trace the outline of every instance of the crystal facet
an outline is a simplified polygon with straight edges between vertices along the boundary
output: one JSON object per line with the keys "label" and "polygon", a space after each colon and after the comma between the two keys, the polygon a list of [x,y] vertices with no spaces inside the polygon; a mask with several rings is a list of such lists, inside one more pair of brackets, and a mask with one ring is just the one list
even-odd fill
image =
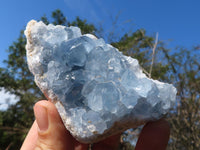
{"label": "crystal facet", "polygon": [[68,27],[57,25],[46,25],[42,22],[37,22],[33,20],[28,23],[25,33],[27,40],[27,58],[29,69],[34,75],[36,84],[47,97],[50,101],[54,102],[62,119],[65,126],[77,140],[86,143],[91,143],[96,142],[116,133],[121,132],[129,128],[137,126],[145,122],[158,119],[168,112],[175,100],[176,94],[176,90],[173,85],[161,82],[147,78],[140,68],[137,60],[130,57],[125,56],[115,48],[108,44],[102,39],[98,39],[94,36],[90,34],[82,35],[79,27]]}

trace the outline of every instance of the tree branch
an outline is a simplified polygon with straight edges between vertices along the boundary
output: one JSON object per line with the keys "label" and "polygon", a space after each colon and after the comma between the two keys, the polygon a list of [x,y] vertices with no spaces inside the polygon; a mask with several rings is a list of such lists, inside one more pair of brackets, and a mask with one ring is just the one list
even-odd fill
{"label": "tree branch", "polygon": [[152,54],[152,59],[149,73],[149,77],[151,78],[152,68],[153,70],[153,65],[155,57],[155,52],[158,42],[158,31],[156,34],[155,44],[153,45]]}

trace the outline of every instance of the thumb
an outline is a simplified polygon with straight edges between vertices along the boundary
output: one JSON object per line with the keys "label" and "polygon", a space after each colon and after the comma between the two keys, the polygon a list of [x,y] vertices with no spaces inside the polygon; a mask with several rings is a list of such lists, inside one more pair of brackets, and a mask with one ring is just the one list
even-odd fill
{"label": "thumb", "polygon": [[73,148],[73,139],[70,134],[66,129],[62,122],[62,121],[58,113],[56,108],[55,108],[54,104],[48,101],[41,101],[37,103],[36,103],[34,107],[34,112],[36,119],[36,120],[38,127],[38,137],[35,150],[62,150],[69,149],[69,150]]}

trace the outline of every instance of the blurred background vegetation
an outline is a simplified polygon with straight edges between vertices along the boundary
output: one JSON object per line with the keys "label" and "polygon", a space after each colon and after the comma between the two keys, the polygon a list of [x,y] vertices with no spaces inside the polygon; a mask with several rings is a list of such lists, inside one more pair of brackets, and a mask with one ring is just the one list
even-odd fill
{"label": "blurred background vegetation", "polygon": [[[77,26],[81,29],[82,33],[91,33],[97,36],[105,39],[125,54],[138,59],[145,73],[152,78],[162,81],[171,83],[175,85],[178,91],[176,104],[167,117],[171,127],[171,134],[167,150],[195,150],[200,149],[200,54],[199,56],[200,47],[196,46],[190,49],[186,49],[183,47],[177,47],[173,49],[168,49],[165,42],[158,40],[158,34],[154,35],[147,35],[145,29],[140,29],[132,33],[127,33],[121,37],[117,37],[117,33],[111,32],[105,35],[102,28],[98,28],[84,20],[83,20],[78,17],[73,21],[69,22],[64,14],[59,10],[55,10],[52,14],[51,18],[47,18],[45,15],[40,18],[46,24],[51,23],[55,25]],[[32,74],[29,72],[26,61],[26,49],[25,51],[26,40],[22,30],[19,36],[8,49],[8,58],[3,61],[7,67],[5,68],[0,68],[0,88],[18,96],[19,100],[16,104],[12,105],[5,111],[0,111],[0,150],[13,150],[20,149],[22,143],[26,135],[34,120],[33,106],[37,100],[46,99],[35,84]],[[133,140],[137,138],[136,130],[130,130],[122,135],[120,149],[123,150],[134,150],[134,145],[131,145],[129,138]]]}

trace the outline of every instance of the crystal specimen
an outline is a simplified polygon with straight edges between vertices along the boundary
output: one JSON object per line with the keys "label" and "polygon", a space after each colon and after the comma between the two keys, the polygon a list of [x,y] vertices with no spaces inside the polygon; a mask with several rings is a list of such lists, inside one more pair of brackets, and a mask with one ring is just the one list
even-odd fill
{"label": "crystal specimen", "polygon": [[158,119],[168,112],[175,100],[176,94],[176,90],[172,85],[147,78],[140,68],[137,60],[130,57],[125,56],[115,48],[110,45],[105,43],[103,39],[98,39],[94,36],[90,34],[82,35],[79,27],[68,27],[57,25],[46,25],[42,22],[37,22],[32,20],[28,24],[25,33],[27,40],[27,58],[29,69],[34,75],[36,84],[50,101],[54,102],[62,119],[65,126],[77,140],[86,143],[93,143],[132,127],[136,127],[148,121]]}

